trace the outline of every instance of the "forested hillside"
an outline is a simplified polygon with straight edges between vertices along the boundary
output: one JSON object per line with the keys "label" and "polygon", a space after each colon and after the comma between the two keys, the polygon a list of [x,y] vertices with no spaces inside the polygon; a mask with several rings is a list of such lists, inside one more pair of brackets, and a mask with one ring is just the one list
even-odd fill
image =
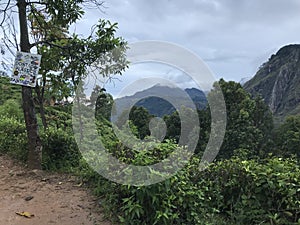
{"label": "forested hillside", "polygon": [[[300,129],[299,98],[300,50],[299,45],[286,46],[261,67],[256,76],[243,86],[237,82],[220,79],[214,83],[209,78],[211,90],[205,95],[202,91],[191,88],[185,90],[155,86],[145,91],[139,92],[115,107],[113,95],[102,86],[96,85],[98,81],[107,82],[117,80],[131,64],[128,59],[128,43],[117,35],[118,24],[108,20],[98,18],[96,23],[88,28],[92,13],[84,17],[87,10],[97,10],[103,15],[104,2],[95,0],[14,0],[1,3],[0,56],[15,55],[17,64],[14,69],[9,59],[1,60],[1,67],[12,67],[10,80],[2,70],[0,80],[0,153],[4,162],[11,162],[8,157],[19,161],[23,167],[35,174],[44,171],[51,173],[63,173],[75,177],[79,182],[77,186],[89,188],[95,197],[95,210],[103,211],[106,218],[115,224],[134,225],[229,225],[300,225]],[[201,49],[213,66],[217,61],[223,70],[230,61],[235,65],[249,57],[245,53],[253,46],[231,53],[231,49],[218,49],[219,44],[225,42],[229,45],[229,40],[239,33],[244,33],[253,38],[248,32],[240,32],[254,27],[252,23],[239,26],[223,23],[219,8],[225,4],[221,1],[197,1],[196,11],[201,11],[203,3],[211,3],[203,9],[217,13],[211,25],[230,30],[230,35],[201,29],[198,22],[205,21],[211,16],[197,17],[189,12],[196,6],[194,2],[172,5],[174,1],[167,1],[168,8],[184,19],[182,25],[189,30],[181,30],[178,24],[171,19],[174,28],[171,40],[176,40],[183,32],[190,47],[204,46],[197,38],[204,36],[205,43],[216,40],[214,48]],[[191,80],[181,81],[182,73],[192,73],[198,82],[211,74],[202,61],[193,52],[165,42],[159,42],[159,47],[168,46],[169,51],[152,53],[151,42],[142,42],[137,54],[143,62],[156,61],[162,64],[162,58],[168,58],[167,64],[180,69],[180,73],[172,74],[174,69],[161,73],[189,85]],[[164,16],[155,18],[156,25],[150,26],[152,11],[145,13],[147,9],[154,10],[150,1],[145,5],[139,0],[139,6],[147,21],[143,26],[147,31],[144,38],[155,37],[164,38],[163,33],[169,33],[169,29],[161,33],[153,28],[158,26],[163,18],[169,21],[167,11],[160,7],[163,1],[156,5]],[[228,21],[248,19],[252,16],[248,9],[259,11],[258,2],[245,5],[243,1],[225,8]],[[37,181],[42,185],[24,185],[33,193],[44,186],[52,191],[53,185],[44,185],[47,180],[44,176]],[[3,183],[12,176],[16,177],[14,171],[5,166]],[[82,21],[85,33],[77,33],[76,25]],[[187,14],[181,15],[178,10],[186,5],[190,7]],[[129,14],[119,1],[119,5],[126,21]],[[86,206],[73,201],[71,207],[79,207],[78,212]],[[265,11],[261,11],[255,21],[261,22]],[[15,198],[28,198],[14,192],[11,201]],[[63,220],[57,219],[48,223],[64,224]],[[232,8],[240,13],[236,19],[233,15]],[[268,21],[275,20],[276,13],[268,17]],[[131,36],[133,40],[139,40],[143,35]],[[68,193],[72,192],[72,185],[67,185]],[[191,14],[192,23],[185,23]],[[61,180],[54,188],[61,189]],[[24,212],[17,215],[33,217]],[[139,21],[139,17],[133,14],[134,20]],[[151,54],[151,60],[143,58]],[[16,183],[15,188],[24,189]],[[216,105],[225,105],[220,110]],[[237,46],[243,46],[247,42],[242,42]],[[190,42],[198,34],[195,42]],[[161,98],[153,98],[159,93]],[[217,113],[222,118],[214,118]],[[269,12],[271,7],[264,5]],[[19,27],[14,27],[17,20]],[[235,46],[237,39],[232,39]],[[222,39],[217,40],[219,33]],[[148,75],[154,71],[146,71]],[[214,140],[220,141],[214,145]]]}
{"label": "forested hillside", "polygon": [[[95,194],[102,198],[101,205],[105,210],[107,217],[118,224],[252,224],[299,224],[300,173],[299,162],[299,144],[300,116],[289,117],[279,128],[273,130],[272,114],[261,98],[252,98],[238,83],[221,80],[219,82],[225,97],[228,121],[225,139],[216,161],[204,171],[199,171],[200,160],[209,138],[210,130],[210,112],[209,107],[198,111],[201,129],[199,141],[194,155],[182,170],[178,171],[176,175],[162,182],[148,186],[140,187],[118,184],[105,179],[90,168],[81,155],[75,141],[71,123],[71,105],[45,105],[45,115],[48,126],[46,130],[41,129],[41,134],[43,146],[43,170],[68,171],[76,174],[93,189]],[[142,165],[150,165],[165,158],[178,147],[177,142],[180,135],[180,119],[177,112],[164,117],[167,127],[167,134],[163,142],[151,150],[146,149],[137,151],[141,147],[135,146],[132,150],[121,143],[112,129],[112,125],[104,116],[106,111],[111,111],[111,96],[103,90],[99,90],[96,111],[97,124],[100,138],[110,153],[127,164]],[[3,102],[0,107],[1,117],[0,126],[1,146],[0,151],[25,162],[27,153],[24,120],[20,105],[20,99],[18,95],[18,88],[9,84],[6,78],[1,78],[2,85],[1,94]],[[153,116],[145,110],[135,107],[131,113],[135,115],[132,119],[130,127],[138,138],[143,138],[146,143],[150,144],[153,140],[148,137],[147,124]],[[43,127],[41,119],[38,124]]]}

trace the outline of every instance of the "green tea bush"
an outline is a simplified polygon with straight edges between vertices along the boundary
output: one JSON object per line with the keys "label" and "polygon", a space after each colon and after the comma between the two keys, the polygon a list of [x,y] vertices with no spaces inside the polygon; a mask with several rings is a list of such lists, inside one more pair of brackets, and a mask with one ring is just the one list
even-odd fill
{"label": "green tea bush", "polygon": [[71,108],[72,110],[71,105],[67,105],[69,106],[49,106],[45,107],[45,116],[49,127],[61,128],[65,130],[71,127],[72,125],[72,117],[71,112],[72,114]]}
{"label": "green tea bush", "polygon": [[17,118],[13,117],[9,117],[6,115],[1,115],[0,118],[0,153],[4,153],[9,155],[17,159],[25,162],[26,161],[28,152],[27,139],[25,124],[21,122]]}
{"label": "green tea bush", "polygon": [[271,158],[260,162],[253,160],[244,161],[236,158],[226,161],[222,161],[215,164],[202,174],[198,174],[205,182],[201,189],[207,188],[208,192],[206,194],[211,201],[207,201],[207,207],[214,208],[222,215],[228,218],[232,224],[300,224],[300,217],[299,213],[300,205],[300,168],[296,160],[291,159]]}
{"label": "green tea bush", "polygon": [[[163,224],[167,225],[172,224],[225,224],[226,220],[219,215],[212,209],[207,208],[205,197],[205,190],[200,188],[199,182],[195,181],[195,175],[198,170],[200,159],[194,158],[184,169],[180,171],[174,176],[162,182],[148,186],[137,187],[112,183],[106,180],[106,186],[98,186],[98,191],[104,187],[105,191],[99,192],[103,198],[103,206],[108,216],[114,221],[123,224]],[[144,163],[155,162],[154,158],[140,151],[132,160],[140,165]],[[164,155],[174,147],[172,142],[167,149],[168,143],[164,143],[153,151],[156,155]],[[157,153],[161,150],[161,154]]]}
{"label": "green tea bush", "polygon": [[43,165],[44,169],[59,170],[67,170],[72,168],[78,166],[81,156],[76,143],[74,136],[70,130],[65,130],[58,128],[49,127],[46,131],[44,131],[41,135],[43,146]]}
{"label": "green tea bush", "polygon": [[200,160],[195,156],[185,168],[180,171],[174,176],[160,183],[154,184],[150,186],[135,187],[107,182],[106,180],[105,191],[101,193],[104,198],[103,204],[106,208],[109,217],[114,218],[118,223],[125,224],[221,224],[254,224],[285,225],[300,224],[300,217],[299,213],[300,205],[300,168],[296,161],[292,159],[284,159],[276,158],[266,159],[262,162],[255,160],[243,160],[236,158],[212,164],[207,170],[200,172],[198,167]]}
{"label": "green tea bush", "polygon": [[12,84],[10,82],[10,78],[6,77],[0,77],[0,105],[3,105],[7,100],[12,99],[13,99],[20,102],[21,100],[21,86]]}
{"label": "green tea bush", "polygon": [[[204,171],[199,171],[200,158],[196,155],[179,171],[172,177],[162,182],[147,186],[133,187],[135,186],[117,184],[102,178],[90,169],[88,165],[81,162],[82,170],[82,176],[88,178],[91,184],[95,184],[95,193],[101,197],[101,205],[104,209],[107,217],[118,224],[132,225],[139,224],[146,225],[151,224],[168,225],[191,224],[220,225],[226,224],[293,225],[300,224],[300,167],[296,159],[268,158],[262,159],[251,157],[250,161],[247,153],[243,148],[236,150],[236,156],[230,159],[214,162]],[[148,166],[165,159],[179,146],[169,140],[159,144],[149,138],[137,144],[131,149],[123,145],[115,136],[111,125],[103,122],[99,124],[99,133],[107,150],[121,161],[128,164]],[[92,161],[96,166],[102,158],[96,154],[91,154]],[[151,171],[154,173],[147,176],[157,175],[162,177],[166,174],[156,171]],[[134,141],[124,134],[120,133],[122,140]],[[185,154],[183,148],[181,148],[182,154]],[[116,174],[121,171],[112,171]]]}
{"label": "green tea bush", "polygon": [[6,101],[5,100],[4,104],[0,105],[0,114],[1,116],[12,117],[21,121],[24,121],[24,115],[22,110],[21,105],[19,101],[14,99],[10,99]]}

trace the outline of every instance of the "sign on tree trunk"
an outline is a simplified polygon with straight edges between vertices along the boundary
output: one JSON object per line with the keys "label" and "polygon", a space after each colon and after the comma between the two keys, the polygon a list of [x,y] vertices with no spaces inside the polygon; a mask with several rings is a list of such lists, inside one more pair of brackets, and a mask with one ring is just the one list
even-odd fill
{"label": "sign on tree trunk", "polygon": [[10,82],[13,84],[17,84],[30,87],[35,87],[36,85],[36,81],[38,74],[39,69],[40,67],[41,59],[41,55],[34,54],[23,52],[17,52],[16,59],[15,57],[15,62],[12,76]]}

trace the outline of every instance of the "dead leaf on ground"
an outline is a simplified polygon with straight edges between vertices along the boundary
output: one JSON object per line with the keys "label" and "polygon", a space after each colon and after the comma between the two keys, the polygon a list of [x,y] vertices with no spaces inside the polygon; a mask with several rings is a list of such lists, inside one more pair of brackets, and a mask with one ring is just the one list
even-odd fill
{"label": "dead leaf on ground", "polygon": [[83,184],[83,182],[82,182],[79,184],[73,186],[77,187],[81,187]]}
{"label": "dead leaf on ground", "polygon": [[31,218],[35,216],[34,215],[28,212],[16,212],[17,215],[22,216],[27,218]]}

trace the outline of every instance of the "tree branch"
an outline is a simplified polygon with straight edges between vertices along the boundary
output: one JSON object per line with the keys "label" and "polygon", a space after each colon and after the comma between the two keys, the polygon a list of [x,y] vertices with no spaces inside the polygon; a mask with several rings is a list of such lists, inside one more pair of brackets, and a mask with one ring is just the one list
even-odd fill
{"label": "tree branch", "polygon": [[[38,45],[45,44],[50,46],[55,47],[62,49],[69,49],[66,47],[55,44],[49,40],[41,40],[43,41],[38,41],[34,43],[30,44],[31,49],[32,47],[36,47]],[[72,38],[64,38],[69,40]]]}
{"label": "tree branch", "polygon": [[[48,34],[47,33],[47,28],[46,30],[43,24],[42,24],[40,20],[36,14],[36,9],[32,6],[34,5],[30,5],[31,11],[31,12],[35,18],[37,22],[40,27],[40,29],[42,29],[44,33],[44,35],[46,38]],[[33,30],[33,27],[32,28]]]}
{"label": "tree branch", "polygon": [[11,0],[9,0],[6,5],[6,6],[3,11],[1,10],[4,14],[3,17],[2,21],[1,21],[0,25],[1,27],[4,23],[6,19],[7,11],[9,7]]}
{"label": "tree branch", "polygon": [[46,2],[34,1],[30,1],[29,0],[28,5],[31,4],[36,4],[43,5],[47,5],[47,3]]}
{"label": "tree branch", "polygon": [[104,1],[94,0],[83,0],[82,4],[85,8],[90,9],[95,9],[95,8],[99,10],[100,12],[105,13],[105,12],[102,8],[106,9],[108,7],[104,6]]}

